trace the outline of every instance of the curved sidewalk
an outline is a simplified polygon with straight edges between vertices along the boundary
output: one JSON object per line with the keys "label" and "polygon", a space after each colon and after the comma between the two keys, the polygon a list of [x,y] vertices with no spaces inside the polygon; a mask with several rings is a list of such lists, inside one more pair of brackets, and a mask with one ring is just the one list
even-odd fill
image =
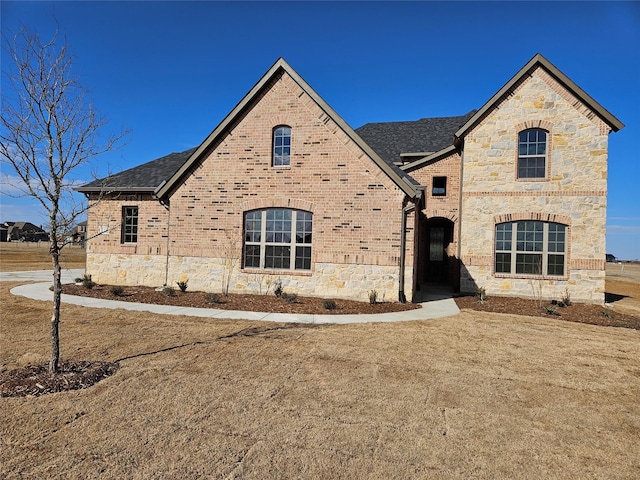
{"label": "curved sidewalk", "polygon": [[[62,301],[66,303],[95,308],[119,308],[136,311],[146,311],[159,314],[180,315],[214,318],[256,320],[275,322],[288,322],[312,324],[339,324],[385,322],[395,322],[430,319],[455,315],[460,312],[453,298],[445,298],[437,297],[433,300],[421,303],[421,308],[407,311],[378,314],[329,315],[325,314],[293,314],[241,311],[217,309],[183,307],[127,302],[75,296],[63,294]],[[13,288],[10,293],[33,299],[46,301],[51,300],[50,281],[23,285]],[[35,281],[51,279],[52,271],[34,271],[30,272],[0,272],[0,281]],[[82,276],[84,270],[68,270],[63,272],[63,283],[70,283],[76,278]]]}

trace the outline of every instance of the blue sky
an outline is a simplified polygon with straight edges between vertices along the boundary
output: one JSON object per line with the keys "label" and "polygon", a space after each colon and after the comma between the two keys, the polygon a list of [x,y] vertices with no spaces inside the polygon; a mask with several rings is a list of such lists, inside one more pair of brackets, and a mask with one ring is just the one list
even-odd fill
{"label": "blue sky", "polygon": [[[54,14],[75,58],[75,71],[89,89],[96,108],[109,119],[109,131],[130,130],[125,147],[98,158],[93,168],[99,175],[120,171],[175,151],[181,151],[199,144],[281,55],[354,129],[368,122],[414,120],[425,117],[456,116],[480,107],[536,53],[541,53],[627,126],[610,137],[607,251],[623,259],[640,259],[640,151],[634,142],[640,139],[640,2],[247,2],[0,2],[2,33],[16,32],[21,23],[47,37],[55,30]],[[47,222],[33,199],[17,199],[0,194],[0,220]],[[78,172],[81,179],[92,180],[90,169]],[[3,165],[2,176],[11,174]]]}

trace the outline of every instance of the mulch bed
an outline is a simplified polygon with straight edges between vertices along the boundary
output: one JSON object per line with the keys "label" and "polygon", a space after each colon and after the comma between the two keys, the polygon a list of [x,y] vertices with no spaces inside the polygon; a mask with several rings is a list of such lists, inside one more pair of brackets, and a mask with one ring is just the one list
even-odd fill
{"label": "mulch bed", "polygon": [[561,306],[560,304],[512,297],[501,297],[493,296],[482,301],[476,296],[462,296],[454,298],[459,308],[479,311],[542,317],[559,320],[604,326],[624,327],[640,330],[640,318],[631,315],[615,312],[606,306],[574,303],[568,306]]}
{"label": "mulch bed", "polygon": [[0,397],[11,397],[40,396],[46,394],[72,390],[85,389],[114,374],[119,368],[118,363],[99,361],[90,362],[86,361],[66,361],[61,363],[61,367],[58,373],[53,374],[48,371],[49,364],[31,365],[11,370],[0,371]]}
{"label": "mulch bed", "polygon": [[263,312],[273,313],[318,314],[376,314],[410,310],[419,308],[420,304],[385,302],[372,304],[365,302],[337,299],[331,300],[335,303],[336,309],[329,309],[325,306],[330,299],[298,296],[294,298],[284,296],[277,297],[273,294],[264,295],[248,294],[231,294],[227,296],[195,291],[189,291],[183,292],[178,289],[172,290],[173,294],[169,295],[152,287],[137,286],[133,287],[122,287],[122,292],[117,295],[113,293],[115,287],[106,285],[97,285],[90,289],[82,285],[69,284],[63,286],[63,293],[72,295],[131,302],[190,307]]}

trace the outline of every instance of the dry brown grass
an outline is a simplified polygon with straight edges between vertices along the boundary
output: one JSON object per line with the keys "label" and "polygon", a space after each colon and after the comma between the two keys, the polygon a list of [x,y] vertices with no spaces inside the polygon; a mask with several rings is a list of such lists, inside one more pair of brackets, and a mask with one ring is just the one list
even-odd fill
{"label": "dry brown grass", "polygon": [[[452,318],[412,323],[313,327],[188,318],[63,306],[62,356],[82,359],[121,360],[119,373],[87,390],[34,398],[2,399],[1,413],[0,477],[6,478],[157,478],[497,478],[634,478],[640,465],[640,416],[637,409],[640,399],[640,331],[555,322],[538,318],[503,316],[467,312]],[[14,314],[1,319],[0,364],[8,367],[46,360],[48,305],[9,295],[7,285],[2,285],[0,299]]]}
{"label": "dry brown grass", "polygon": [[[93,478],[311,478],[406,479],[417,478],[636,478],[640,467],[640,331],[560,322],[539,318],[470,312],[437,320],[391,324],[305,326],[167,316],[63,305],[61,332],[63,358],[120,361],[120,371],[90,389],[30,398],[0,399],[0,478]],[[47,360],[49,304],[8,294],[13,284],[0,283],[0,369]]]}
{"label": "dry brown grass", "polygon": [[[52,270],[52,263],[48,248],[48,242],[0,242],[0,271],[24,271],[50,269]],[[86,264],[86,250],[75,245],[68,245],[62,249],[60,260],[62,268],[72,269],[85,268]]]}

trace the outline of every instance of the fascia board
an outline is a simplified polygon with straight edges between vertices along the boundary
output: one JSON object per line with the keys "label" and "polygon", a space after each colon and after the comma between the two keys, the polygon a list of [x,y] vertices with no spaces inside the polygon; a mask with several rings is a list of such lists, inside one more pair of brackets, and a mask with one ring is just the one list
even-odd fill
{"label": "fascia board", "polygon": [[456,147],[452,145],[441,150],[437,152],[431,154],[420,159],[406,164],[401,166],[400,169],[404,171],[409,172],[413,171],[423,166],[433,162],[441,158],[448,156],[457,151]]}

